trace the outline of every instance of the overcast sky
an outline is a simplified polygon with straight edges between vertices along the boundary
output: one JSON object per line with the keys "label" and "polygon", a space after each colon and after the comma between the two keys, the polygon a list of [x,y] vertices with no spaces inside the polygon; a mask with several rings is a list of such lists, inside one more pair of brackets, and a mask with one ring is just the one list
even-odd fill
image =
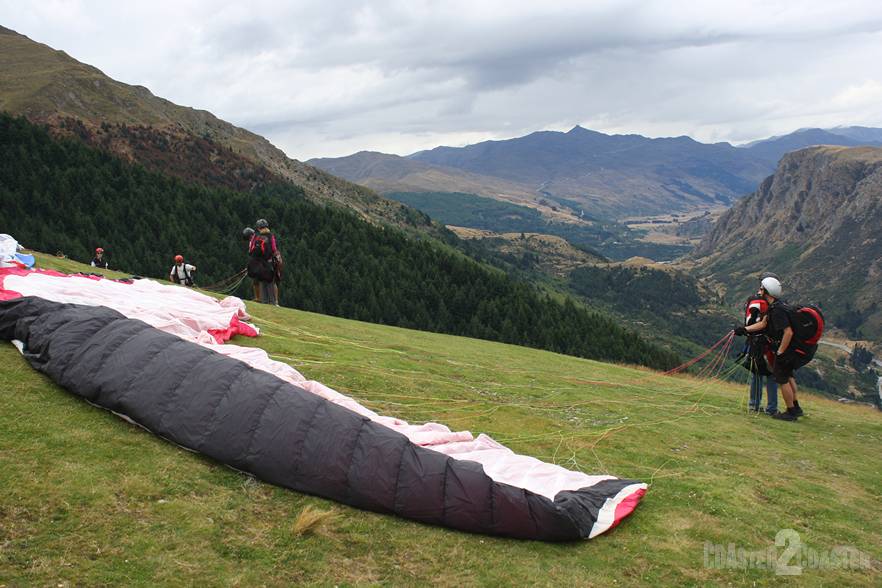
{"label": "overcast sky", "polygon": [[443,144],[457,146],[493,138],[509,138],[540,129],[567,130],[576,124],[609,133],[638,133],[650,136],[689,135],[699,140],[741,142],[810,126],[862,125],[882,127],[882,3],[878,0],[649,1],[373,0],[366,2],[329,0],[278,2],[189,0],[138,2],[0,0],[0,23],[95,66],[117,80],[140,85],[179,104],[210,110],[221,118],[262,134],[297,159],[344,155],[364,149],[403,154]]}

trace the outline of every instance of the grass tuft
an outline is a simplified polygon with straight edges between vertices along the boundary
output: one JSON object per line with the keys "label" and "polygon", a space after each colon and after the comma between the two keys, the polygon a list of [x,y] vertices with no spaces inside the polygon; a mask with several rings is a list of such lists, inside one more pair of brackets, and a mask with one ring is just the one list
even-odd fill
{"label": "grass tuft", "polygon": [[325,536],[329,536],[333,534],[332,524],[337,520],[339,515],[336,510],[321,510],[311,505],[307,505],[301,511],[294,523],[292,530],[295,536],[304,536],[314,534],[320,534]]}

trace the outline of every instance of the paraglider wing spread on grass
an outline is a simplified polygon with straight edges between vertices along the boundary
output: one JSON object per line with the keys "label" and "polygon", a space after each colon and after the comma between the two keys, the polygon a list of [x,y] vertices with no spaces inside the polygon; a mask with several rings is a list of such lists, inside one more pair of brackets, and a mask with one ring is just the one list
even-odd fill
{"label": "paraglider wing spread on grass", "polygon": [[[647,486],[635,481],[563,471],[591,481],[589,486],[556,490],[551,497],[500,480],[512,478],[495,471],[490,462],[482,463],[418,445],[407,435],[329,399],[296,384],[218,350],[234,346],[198,344],[103,306],[84,306],[25,296],[0,302],[0,339],[22,341],[24,354],[31,365],[74,394],[136,422],[155,434],[271,483],[370,510],[393,513],[419,521],[473,532],[554,541],[588,538],[611,529],[635,509]],[[562,468],[526,457],[511,455],[553,468]]]}

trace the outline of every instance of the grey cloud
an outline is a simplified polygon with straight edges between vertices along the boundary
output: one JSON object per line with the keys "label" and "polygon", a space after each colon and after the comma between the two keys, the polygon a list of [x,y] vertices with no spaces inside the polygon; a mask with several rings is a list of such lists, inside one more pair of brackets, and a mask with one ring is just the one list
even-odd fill
{"label": "grey cloud", "polygon": [[[872,101],[876,82],[882,87],[882,5],[871,1],[773,1],[714,2],[656,1],[528,2],[384,0],[358,1],[333,0],[280,3],[267,0],[245,3],[199,1],[151,5],[149,10],[138,3],[68,4],[58,17],[37,2],[23,9],[20,3],[0,0],[0,22],[70,53],[129,83],[147,84],[154,92],[180,103],[206,109],[267,136],[294,157],[305,158],[368,149],[403,153],[441,141],[458,144],[475,138],[508,137],[543,128],[563,129],[578,123],[606,132],[639,132],[650,135],[692,135],[699,139],[740,141],[814,125],[882,124],[882,100]],[[836,97],[854,86],[847,100]]]}
{"label": "grey cloud", "polygon": [[271,24],[265,21],[256,19],[227,25],[210,32],[206,39],[208,45],[215,48],[215,54],[221,56],[228,54],[238,54],[245,53],[254,54],[278,48],[285,40],[280,32]]}

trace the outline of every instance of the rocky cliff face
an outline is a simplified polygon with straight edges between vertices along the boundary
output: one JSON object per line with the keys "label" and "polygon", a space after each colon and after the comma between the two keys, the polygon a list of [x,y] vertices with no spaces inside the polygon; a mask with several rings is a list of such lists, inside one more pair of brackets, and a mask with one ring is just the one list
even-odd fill
{"label": "rocky cliff face", "polygon": [[694,252],[700,270],[726,285],[733,298],[745,294],[754,287],[760,271],[773,271],[781,276],[790,301],[814,300],[828,312],[828,318],[857,334],[882,339],[882,191],[882,148],[859,147],[855,148],[820,146],[793,152],[782,159],[775,173],[764,181],[756,192],[740,201],[722,216]]}

